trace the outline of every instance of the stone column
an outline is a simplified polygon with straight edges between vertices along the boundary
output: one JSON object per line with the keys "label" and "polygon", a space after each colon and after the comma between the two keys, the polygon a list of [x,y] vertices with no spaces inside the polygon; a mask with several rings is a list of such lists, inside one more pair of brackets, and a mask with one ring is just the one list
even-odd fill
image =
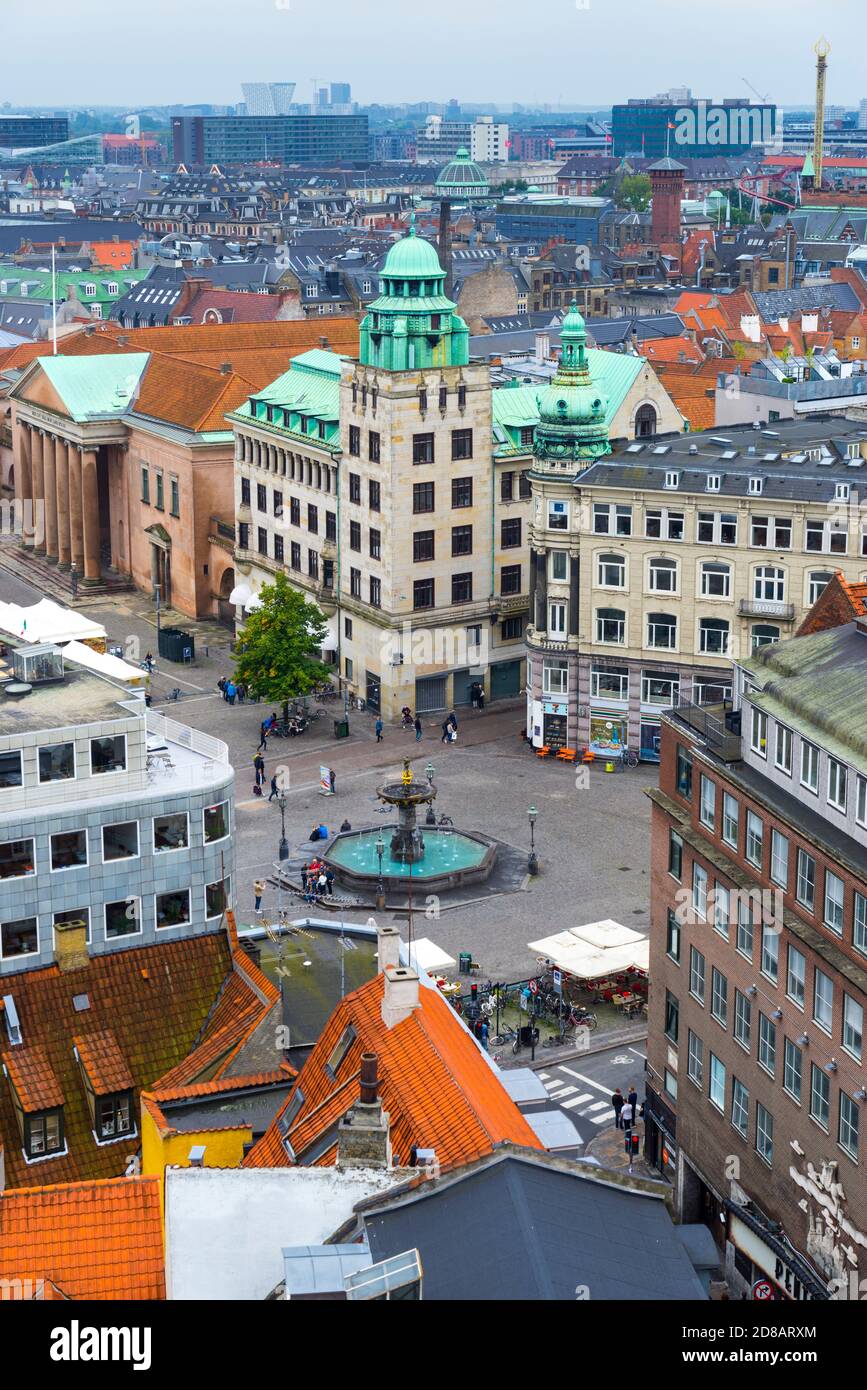
{"label": "stone column", "polygon": [[58,558],[58,532],[56,476],[56,451],[59,443],[54,436],[45,435],[43,441],[43,463],[45,498],[45,551],[47,560],[52,563],[56,563]]}
{"label": "stone column", "polygon": [[81,578],[84,568],[84,551],[82,505],[82,474],[81,451],[76,445],[67,444],[68,462],[70,539],[71,562]]}
{"label": "stone column", "polygon": [[69,478],[67,447],[66,441],[57,439],[55,453],[57,504],[57,527],[58,565],[62,568],[69,568],[70,562]]}
{"label": "stone column", "polygon": [[16,514],[12,522],[13,530],[17,526],[21,527],[20,543],[27,548],[33,548],[33,529],[29,522],[28,504],[32,497],[32,470],[31,466],[33,431],[29,425],[19,424],[13,437],[16,449],[14,484],[16,505]]}
{"label": "stone column", "polygon": [[45,502],[43,458],[45,438],[43,432],[34,430],[32,434],[32,454],[31,463],[32,485],[32,514],[33,548],[35,554],[45,555]]}
{"label": "stone column", "polygon": [[101,576],[100,553],[100,521],[96,450],[84,449],[81,456],[84,581],[89,582],[98,581]]}

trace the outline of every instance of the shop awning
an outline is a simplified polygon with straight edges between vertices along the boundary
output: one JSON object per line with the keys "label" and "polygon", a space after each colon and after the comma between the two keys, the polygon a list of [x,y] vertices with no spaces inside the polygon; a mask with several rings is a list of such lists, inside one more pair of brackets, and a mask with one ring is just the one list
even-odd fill
{"label": "shop awning", "polygon": [[649,969],[649,939],[610,918],[605,920],[570,929],[527,944],[530,950],[551,960],[554,966],[583,979],[600,979],[634,968],[647,973]]}

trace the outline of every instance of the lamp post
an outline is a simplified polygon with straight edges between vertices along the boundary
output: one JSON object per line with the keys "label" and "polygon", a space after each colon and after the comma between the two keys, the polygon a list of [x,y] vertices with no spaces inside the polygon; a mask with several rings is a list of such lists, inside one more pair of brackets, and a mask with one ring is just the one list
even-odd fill
{"label": "lamp post", "polygon": [[157,644],[158,654],[160,654],[160,636],[161,614],[161,585],[158,583],[154,583],[154,594],[156,609],[156,622]]}
{"label": "lamp post", "polygon": [[375,847],[378,859],[378,889],[376,905],[378,911],[383,911],[385,908],[385,900],[384,887],[382,875],[382,860],[385,848],[385,844],[381,832],[380,832],[375,843]]}
{"label": "lamp post", "polygon": [[[426,816],[426,825],[431,826],[436,826],[436,816],[433,807],[433,803],[429,801]],[[428,761],[425,771],[426,776],[429,786],[432,786],[435,773],[435,769],[431,761]]]}
{"label": "lamp post", "polygon": [[285,789],[281,789],[278,794],[278,803],[280,808],[281,820],[281,836],[279,844],[278,855],[280,861],[285,861],[289,856],[289,850],[285,832],[285,819],[286,797]]}
{"label": "lamp post", "polygon": [[534,876],[538,874],[538,860],[535,851],[534,833],[537,816],[537,809],[535,805],[531,805],[528,810],[528,820],[530,829],[531,847],[528,862],[528,873]]}

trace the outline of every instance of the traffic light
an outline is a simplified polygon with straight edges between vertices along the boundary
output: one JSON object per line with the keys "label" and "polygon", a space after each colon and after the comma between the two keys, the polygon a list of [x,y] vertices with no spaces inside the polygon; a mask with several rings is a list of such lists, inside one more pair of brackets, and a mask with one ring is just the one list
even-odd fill
{"label": "traffic light", "polygon": [[631,1158],[639,1155],[640,1138],[639,1134],[634,1132],[628,1131],[625,1137],[625,1152]]}

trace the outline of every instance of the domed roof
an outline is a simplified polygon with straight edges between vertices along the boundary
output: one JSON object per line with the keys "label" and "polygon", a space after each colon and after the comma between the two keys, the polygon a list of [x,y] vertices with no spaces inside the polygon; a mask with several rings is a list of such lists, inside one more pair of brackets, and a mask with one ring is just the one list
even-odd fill
{"label": "domed roof", "polygon": [[461,147],[457,151],[454,159],[441,170],[436,180],[435,189],[440,192],[446,189],[469,195],[486,194],[489,190],[489,182],[482,170],[471,158],[467,148]]}
{"label": "domed roof", "polygon": [[417,236],[414,226],[411,226],[408,234],[396,243],[389,251],[381,273],[384,278],[405,279],[429,279],[444,276],[436,249],[431,243]]}
{"label": "domed roof", "polygon": [[534,452],[539,458],[557,461],[570,460],[585,461],[609,452],[606,418],[608,404],[591,378],[586,353],[586,328],[584,319],[573,302],[562,322],[560,360],[558,369],[552,381],[538,397],[540,420],[534,444]]}

